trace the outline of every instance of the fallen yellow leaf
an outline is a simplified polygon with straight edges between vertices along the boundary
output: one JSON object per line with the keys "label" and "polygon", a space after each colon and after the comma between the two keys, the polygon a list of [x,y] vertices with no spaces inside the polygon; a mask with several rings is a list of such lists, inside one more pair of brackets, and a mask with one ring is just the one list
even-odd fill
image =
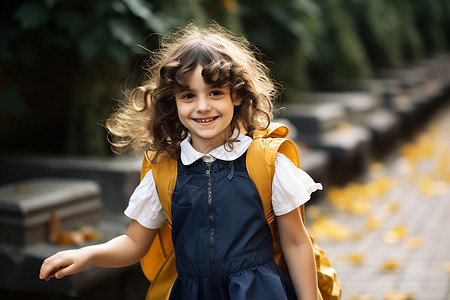
{"label": "fallen yellow leaf", "polygon": [[403,225],[398,225],[394,227],[394,228],[387,232],[384,238],[384,241],[389,244],[394,244],[398,242],[405,237],[406,233],[406,227]]}
{"label": "fallen yellow leaf", "polygon": [[388,291],[385,293],[384,300],[409,300],[413,299],[413,296],[414,294],[410,292],[404,293],[405,292],[392,291]]}
{"label": "fallen yellow leaf", "polygon": [[359,199],[359,201],[354,201],[351,207],[350,208],[350,212],[356,215],[364,215],[370,212],[371,208],[371,204],[365,199]]}
{"label": "fallen yellow leaf", "polygon": [[387,208],[388,212],[393,213],[394,213],[399,211],[401,207],[401,203],[397,202],[392,202],[388,204]]}
{"label": "fallen yellow leaf", "polygon": [[352,253],[347,256],[347,260],[355,264],[361,264],[365,259],[365,255],[362,253]]}
{"label": "fallen yellow leaf", "polygon": [[307,207],[306,211],[306,215],[309,219],[313,220],[317,219],[321,216],[321,212],[318,206],[316,205],[311,205]]}
{"label": "fallen yellow leaf", "polygon": [[100,234],[91,228],[87,226],[82,226],[79,230],[69,231],[65,231],[61,229],[61,224],[59,219],[55,213],[52,213],[50,217],[49,226],[49,238],[50,242],[61,245],[75,245],[80,246],[84,245],[86,241],[94,241],[100,239]]}
{"label": "fallen yellow leaf", "polygon": [[446,262],[444,264],[444,272],[449,273],[450,273],[450,261]]}
{"label": "fallen yellow leaf", "polygon": [[416,248],[422,247],[424,242],[423,243],[423,239],[419,237],[410,237],[406,242],[406,246],[411,249]]}
{"label": "fallen yellow leaf", "polygon": [[365,295],[355,295],[351,297],[351,300],[374,300],[375,298],[373,296]]}
{"label": "fallen yellow leaf", "polygon": [[355,238],[355,233],[349,229],[345,226],[337,222],[325,217],[321,217],[314,222],[308,229],[312,236],[318,239],[323,238],[328,238],[334,240],[347,240]]}
{"label": "fallen yellow leaf", "polygon": [[366,221],[366,228],[370,230],[374,230],[379,228],[381,222],[379,218],[375,217],[371,216],[373,217],[369,217]]}
{"label": "fallen yellow leaf", "polygon": [[379,269],[382,271],[389,271],[398,269],[400,265],[398,261],[399,260],[387,260],[381,264]]}

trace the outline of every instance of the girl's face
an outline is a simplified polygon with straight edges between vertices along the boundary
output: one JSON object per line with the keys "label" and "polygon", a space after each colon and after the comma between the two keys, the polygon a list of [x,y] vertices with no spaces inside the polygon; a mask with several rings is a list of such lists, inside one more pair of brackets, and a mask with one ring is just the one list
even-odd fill
{"label": "girl's face", "polygon": [[230,127],[234,111],[234,106],[238,106],[241,101],[237,100],[232,100],[229,87],[218,88],[205,83],[201,74],[203,68],[200,64],[193,71],[187,74],[187,82],[189,89],[179,92],[175,94],[178,116],[181,122],[188,130],[192,139],[192,146],[198,151],[202,153],[207,153],[216,148],[222,145],[231,134]]}

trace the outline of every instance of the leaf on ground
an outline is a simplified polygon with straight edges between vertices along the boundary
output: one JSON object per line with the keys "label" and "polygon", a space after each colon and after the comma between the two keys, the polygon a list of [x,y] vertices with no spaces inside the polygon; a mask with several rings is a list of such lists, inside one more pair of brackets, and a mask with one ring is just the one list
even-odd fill
{"label": "leaf on ground", "polygon": [[424,242],[422,238],[418,237],[411,237],[406,240],[406,244],[407,248],[412,249],[419,248],[423,246]]}
{"label": "leaf on ground", "polygon": [[399,211],[401,207],[402,206],[400,202],[392,202],[388,204],[387,209],[389,213],[395,213]]}
{"label": "leaf on ground", "polygon": [[82,226],[79,230],[69,231],[65,231],[61,229],[61,223],[59,219],[54,212],[50,215],[49,230],[49,241],[56,244],[61,245],[73,245],[80,246],[84,245],[88,241],[95,241],[100,239],[100,234],[93,229],[88,226]]}
{"label": "leaf on ground", "polygon": [[384,237],[384,241],[389,244],[393,244],[397,243],[404,238],[405,238],[406,234],[407,231],[405,226],[403,225],[397,225],[386,233]]}
{"label": "leaf on ground", "polygon": [[346,259],[354,264],[359,264],[363,263],[365,259],[365,255],[362,253],[352,253],[348,255]]}
{"label": "leaf on ground", "polygon": [[392,259],[391,260],[387,260],[382,263],[379,268],[382,271],[392,271],[398,269],[400,266],[400,264],[398,260]]}
{"label": "leaf on ground", "polygon": [[340,241],[345,240],[356,239],[356,234],[351,230],[342,224],[325,217],[321,217],[312,224],[308,229],[312,236],[318,239],[324,238],[325,239],[339,240]]}
{"label": "leaf on ground", "polygon": [[355,295],[350,298],[352,300],[375,300],[375,297],[367,295]]}
{"label": "leaf on ground", "polygon": [[444,263],[444,267],[442,268],[444,268],[444,272],[449,273],[450,273],[450,261]]}
{"label": "leaf on ground", "polygon": [[381,223],[381,222],[380,218],[372,216],[370,216],[366,221],[366,228],[370,230],[375,230],[379,228]]}
{"label": "leaf on ground", "polygon": [[316,205],[309,205],[306,210],[306,215],[309,219],[314,220],[318,219],[321,215],[321,212],[318,206]]}
{"label": "leaf on ground", "polygon": [[404,292],[392,291],[388,291],[385,293],[384,300],[412,300],[414,295],[412,292]]}

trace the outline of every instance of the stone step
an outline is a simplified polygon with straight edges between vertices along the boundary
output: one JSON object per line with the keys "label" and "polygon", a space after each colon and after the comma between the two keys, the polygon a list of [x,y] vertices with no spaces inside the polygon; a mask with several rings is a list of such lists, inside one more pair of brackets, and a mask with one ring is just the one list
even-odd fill
{"label": "stone step", "polygon": [[72,179],[40,178],[35,178],[21,182],[11,183],[0,186],[0,244],[5,244],[21,246],[28,246],[37,243],[46,241],[49,233],[49,224],[51,215],[55,214],[60,221],[62,230],[73,230],[85,225],[93,225],[98,223],[100,217],[101,203],[101,195],[99,185],[92,181]]}
{"label": "stone step", "polygon": [[12,156],[6,157],[0,157],[0,184],[9,183],[26,180],[39,177],[51,177],[58,178],[92,180],[100,186],[102,193],[102,200],[103,204],[102,213],[115,214],[122,213],[126,207],[130,196],[139,182],[142,158],[71,158],[55,157],[33,156]]}

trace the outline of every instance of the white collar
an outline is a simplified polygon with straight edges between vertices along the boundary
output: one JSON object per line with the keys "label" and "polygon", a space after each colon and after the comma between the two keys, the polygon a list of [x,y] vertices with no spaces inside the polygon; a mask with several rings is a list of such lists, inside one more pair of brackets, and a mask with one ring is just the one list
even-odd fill
{"label": "white collar", "polygon": [[181,160],[184,165],[189,165],[202,158],[206,161],[213,161],[216,159],[227,161],[232,161],[238,158],[246,152],[252,141],[252,138],[246,135],[242,134],[236,129],[233,134],[233,137],[237,135],[239,139],[233,143],[233,148],[230,152],[226,150],[230,150],[226,144],[220,146],[216,148],[207,154],[201,153],[194,149],[191,143],[191,139],[189,136],[180,143],[181,151]]}

